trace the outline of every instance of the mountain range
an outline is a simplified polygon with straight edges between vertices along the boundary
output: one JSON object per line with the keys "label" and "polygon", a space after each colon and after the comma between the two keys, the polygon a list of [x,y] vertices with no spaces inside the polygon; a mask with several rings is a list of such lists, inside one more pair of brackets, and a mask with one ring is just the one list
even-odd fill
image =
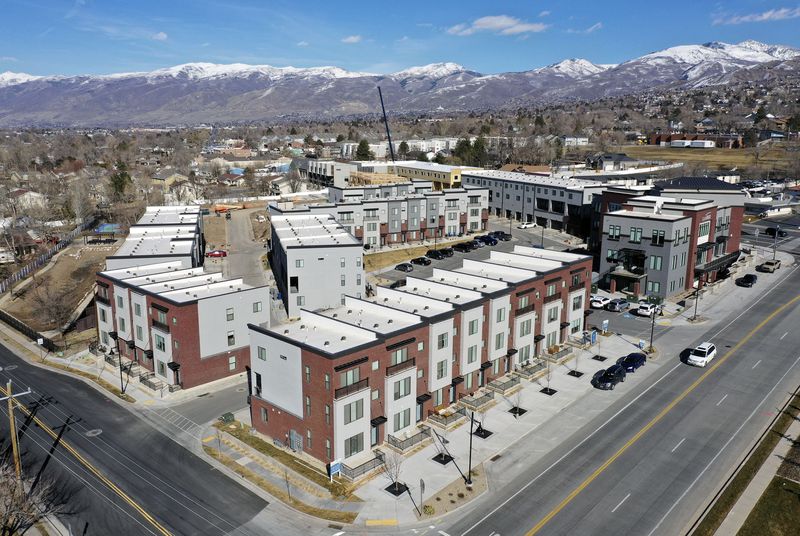
{"label": "mountain range", "polygon": [[132,126],[223,124],[302,118],[329,119],[378,113],[380,109],[376,86],[381,87],[388,110],[393,113],[427,113],[484,110],[576,100],[589,100],[650,90],[690,88],[717,85],[748,77],[748,72],[756,77],[773,76],[777,72],[800,71],[800,49],[751,41],[734,44],[712,42],[700,45],[680,45],[616,64],[595,64],[584,59],[568,59],[546,67],[520,72],[482,74],[454,63],[437,63],[389,74],[352,72],[336,67],[293,68],[263,65],[192,63],[146,72],[74,76],[39,76],[8,72],[0,73],[0,126]]}

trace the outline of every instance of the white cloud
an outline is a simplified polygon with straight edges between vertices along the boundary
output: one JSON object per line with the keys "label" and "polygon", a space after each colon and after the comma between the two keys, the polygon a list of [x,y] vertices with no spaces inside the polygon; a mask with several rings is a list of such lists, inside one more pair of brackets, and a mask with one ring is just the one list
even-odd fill
{"label": "white cloud", "polygon": [[567,30],[567,33],[578,34],[590,34],[594,32],[603,28],[602,22],[598,22],[587,28],[582,30],[570,29]]}
{"label": "white cloud", "polygon": [[305,47],[309,46],[309,43],[306,41],[300,41],[295,45],[298,47]]}
{"label": "white cloud", "polygon": [[209,42],[205,42],[200,45],[202,47],[206,47],[210,46],[210,43]]}
{"label": "white cloud", "polygon": [[544,10],[539,13],[538,17],[542,18],[545,17],[549,16],[551,13],[552,12],[548,10]]}
{"label": "white cloud", "polygon": [[164,32],[163,31],[153,34],[151,37],[152,40],[161,41],[165,41],[168,39],[168,35]]}
{"label": "white cloud", "polygon": [[744,15],[726,16],[728,15],[716,15],[713,21],[713,25],[733,25],[745,23],[760,22],[770,22],[800,18],[800,7],[794,8],[778,8],[759,13],[755,13]]}
{"label": "white cloud", "polygon": [[453,35],[466,36],[483,31],[487,31],[501,35],[515,35],[529,33],[537,33],[546,30],[549,26],[542,23],[531,23],[506,15],[499,15],[497,16],[488,16],[477,19],[470,24],[464,23],[458,24],[449,28],[447,32]]}
{"label": "white cloud", "polygon": [[361,35],[351,35],[342,39],[341,42],[347,44],[355,44],[361,42],[363,38],[362,37]]}
{"label": "white cloud", "polygon": [[19,62],[18,58],[11,56],[0,56],[0,63],[8,63]]}

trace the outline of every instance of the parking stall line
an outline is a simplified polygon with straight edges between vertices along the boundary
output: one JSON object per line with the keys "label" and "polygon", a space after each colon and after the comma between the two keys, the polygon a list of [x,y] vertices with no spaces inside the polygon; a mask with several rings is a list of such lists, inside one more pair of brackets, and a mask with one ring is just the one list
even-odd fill
{"label": "parking stall line", "polygon": [[670,452],[673,453],[682,445],[686,438],[684,437],[672,448]]}
{"label": "parking stall line", "polygon": [[611,513],[613,513],[630,497],[631,493],[628,493],[611,511]]}

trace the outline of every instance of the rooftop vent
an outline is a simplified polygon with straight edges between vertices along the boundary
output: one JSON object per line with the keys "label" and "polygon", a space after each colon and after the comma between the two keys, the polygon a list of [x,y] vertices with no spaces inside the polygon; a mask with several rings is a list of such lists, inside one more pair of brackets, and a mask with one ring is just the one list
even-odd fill
{"label": "rooftop vent", "polygon": [[329,346],[330,344],[330,342],[326,340],[325,342],[324,340],[323,346]]}

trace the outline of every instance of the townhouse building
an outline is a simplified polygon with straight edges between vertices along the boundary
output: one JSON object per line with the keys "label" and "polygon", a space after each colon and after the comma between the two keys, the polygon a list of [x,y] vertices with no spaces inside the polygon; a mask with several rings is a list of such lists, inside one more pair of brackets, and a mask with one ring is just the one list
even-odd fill
{"label": "townhouse building", "polygon": [[270,206],[271,239],[269,245],[270,263],[282,301],[290,318],[299,317],[303,308],[314,310],[334,307],[343,303],[346,295],[361,296],[364,292],[366,282],[363,266],[363,243],[351,234],[327,212],[300,211],[296,213],[283,213],[276,207]]}
{"label": "townhouse building", "polygon": [[208,272],[200,267],[187,267],[179,260],[106,270],[97,274],[95,299],[98,322],[98,340],[121,358],[144,369],[144,376],[171,389],[190,388],[211,381],[244,372],[249,365],[248,323],[269,326],[269,291],[267,287],[251,287],[240,278],[225,278],[221,272]]}
{"label": "townhouse building", "polygon": [[547,351],[554,352],[572,336],[582,335],[591,279],[591,257],[518,246],[511,254],[492,251],[487,261],[467,261],[457,270],[434,269],[431,278],[408,277],[406,286],[396,290],[379,286],[372,297],[346,296],[341,306],[321,311],[301,310],[299,320],[270,327],[251,325],[251,418],[256,430],[326,463],[340,458],[353,467],[372,455],[370,451],[386,442],[393,445],[417,432],[419,425],[443,408],[456,404]]}
{"label": "townhouse building", "polygon": [[478,169],[467,166],[456,166],[425,162],[407,161],[403,162],[398,162],[389,168],[397,175],[410,179],[427,180],[432,182],[435,190],[461,187],[462,183],[462,173],[471,170]]}
{"label": "townhouse building", "polygon": [[281,204],[269,205],[270,214],[293,215],[332,215],[342,228],[371,249],[379,249],[387,245],[418,242],[482,231],[486,229],[488,218],[488,193],[486,189],[472,187],[430,191],[430,182],[423,182],[421,186],[415,180],[411,183],[373,187],[351,187],[342,189],[332,188],[329,193],[332,198],[343,200],[334,203],[297,207]]}
{"label": "townhouse building", "polygon": [[488,207],[490,212],[498,216],[525,222],[533,222],[542,227],[558,230],[583,238],[589,235],[591,224],[593,197],[603,191],[606,185],[595,181],[526,174],[516,172],[472,170],[463,172],[462,179],[464,186],[474,186],[487,188],[489,192]]}

